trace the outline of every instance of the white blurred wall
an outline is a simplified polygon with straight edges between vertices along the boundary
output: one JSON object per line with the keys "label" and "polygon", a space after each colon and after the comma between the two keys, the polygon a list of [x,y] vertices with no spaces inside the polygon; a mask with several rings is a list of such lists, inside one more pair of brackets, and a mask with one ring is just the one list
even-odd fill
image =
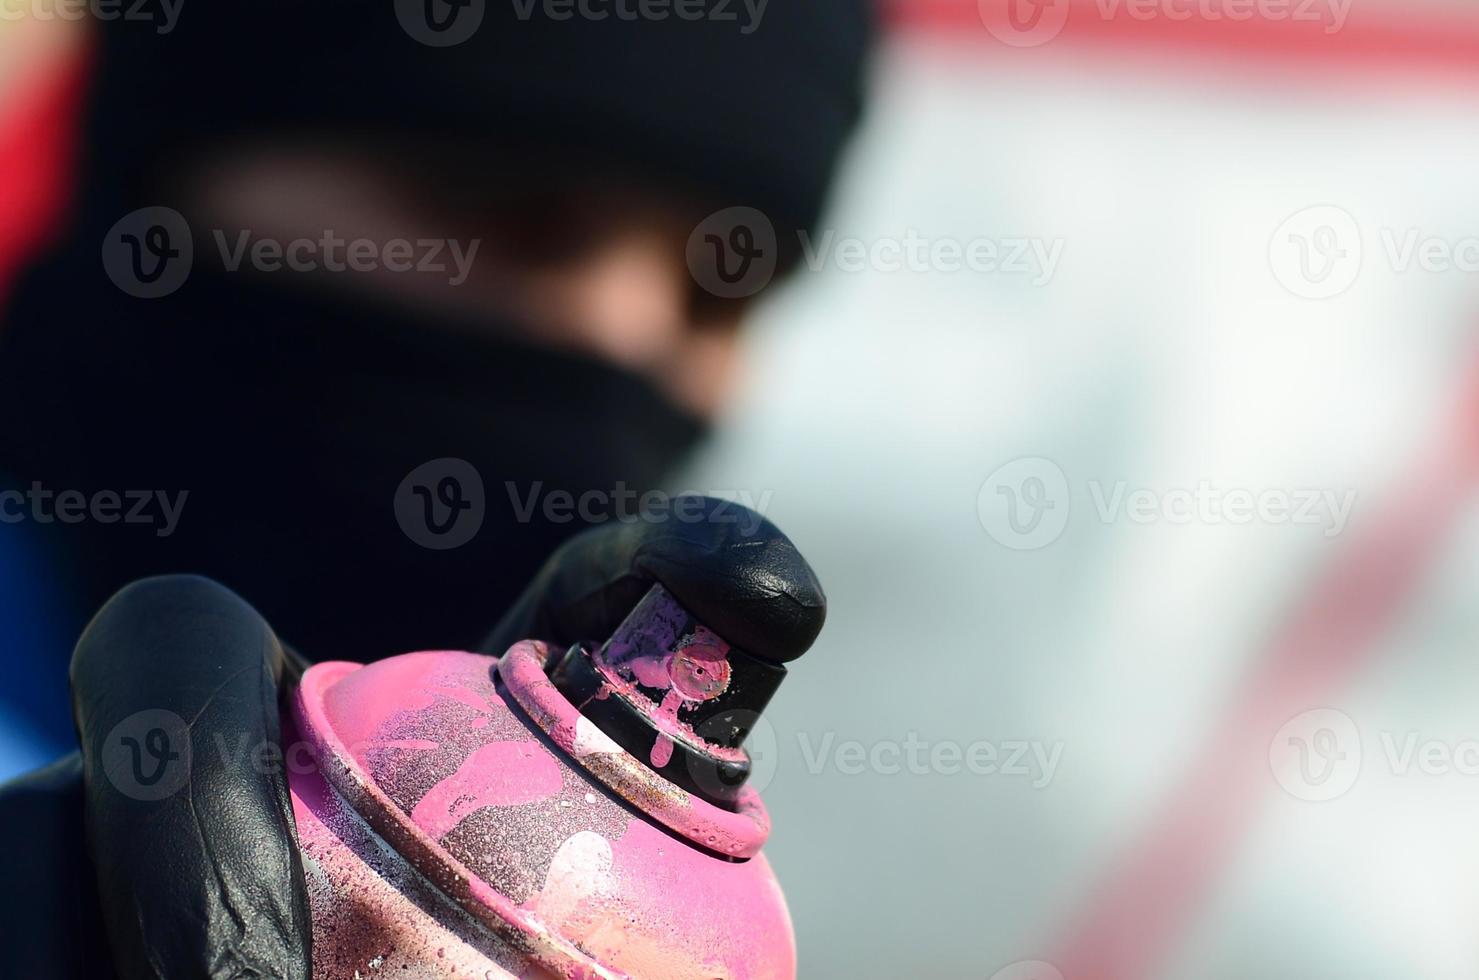
{"label": "white blurred wall", "polygon": [[[1376,255],[1382,226],[1456,239],[1479,233],[1479,74],[1468,92],[1394,74],[1319,72],[1092,52],[1008,58],[986,43],[897,42],[881,65],[878,103],[828,224],[840,237],[1062,238],[1061,268],[1045,286],[1019,274],[806,271],[758,316],[750,349],[752,383],[713,445],[678,482],[681,489],[749,491],[814,561],[832,602],[820,645],[797,666],[776,707],[777,765],[767,793],[777,827],[770,851],[792,904],[805,978],[988,977],[1011,962],[1048,957],[1102,874],[1158,812],[1278,626],[1442,434],[1475,349],[1479,274],[1395,273]],[[1295,800],[1270,779],[1242,840],[1167,955],[1165,978],[1471,978],[1479,974],[1478,776],[1390,776],[1368,761],[1354,790],[1329,804]],[[1479,512],[1465,514],[1397,628],[1376,641],[1375,661],[1323,700],[1358,720],[1363,740],[1389,730],[1452,740],[1479,737],[1478,611],[1471,599],[1479,555]],[[1355,515],[1341,536],[1313,526],[1102,523],[1087,485],[1094,480],[1162,490],[1181,486],[1357,492]],[[804,747],[908,738],[1063,743],[1062,766],[1046,789],[1006,776],[809,772]],[[1367,260],[1355,285],[1333,300],[1299,298],[1270,269],[1269,239],[1291,213],[1334,203],[1360,222]],[[1000,465],[1039,456],[1060,466],[1074,495],[1069,527],[1050,547],[1020,553],[996,543],[977,516],[978,493]]]}

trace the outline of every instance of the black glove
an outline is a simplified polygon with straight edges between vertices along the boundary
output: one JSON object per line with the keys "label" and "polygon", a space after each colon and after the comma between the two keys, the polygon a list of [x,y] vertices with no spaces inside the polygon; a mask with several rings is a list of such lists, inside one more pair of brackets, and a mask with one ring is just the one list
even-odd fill
{"label": "black glove", "polygon": [[[279,690],[303,668],[253,609],[221,585],[196,577],[165,577],[132,584],[109,601],[83,633],[72,662],[73,709],[82,752],[0,790],[0,829],[10,910],[0,921],[0,978],[309,978],[311,920],[284,777],[280,767],[251,764],[254,749],[279,743]],[[807,648],[822,627],[826,601],[810,568],[776,527],[734,504],[706,500],[700,516],[597,527],[573,539],[554,556],[484,646],[497,655],[518,640],[534,637],[558,645],[607,636],[656,580],[730,642],[783,659]]]}

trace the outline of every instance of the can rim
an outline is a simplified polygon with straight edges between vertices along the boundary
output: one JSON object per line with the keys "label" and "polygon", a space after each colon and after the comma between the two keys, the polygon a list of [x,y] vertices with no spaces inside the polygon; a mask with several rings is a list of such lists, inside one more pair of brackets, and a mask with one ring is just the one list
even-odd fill
{"label": "can rim", "polygon": [[545,673],[549,647],[541,641],[524,641],[513,646],[498,663],[498,675],[517,704],[552,741],[604,786],[671,831],[703,849],[731,859],[751,859],[759,854],[770,834],[770,816],[757,790],[749,786],[741,788],[732,810],[721,808],[673,784],[605,734],[562,694]]}

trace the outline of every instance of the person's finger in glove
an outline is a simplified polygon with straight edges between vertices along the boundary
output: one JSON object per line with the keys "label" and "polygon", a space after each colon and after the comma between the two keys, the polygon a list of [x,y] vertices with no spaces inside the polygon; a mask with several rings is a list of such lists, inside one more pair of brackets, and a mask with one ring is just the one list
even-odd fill
{"label": "person's finger in glove", "polygon": [[769,520],[739,504],[706,497],[679,497],[665,517],[595,527],[571,539],[557,551],[483,645],[483,652],[498,656],[523,639],[539,639],[557,648],[583,641],[603,641],[635,607],[654,583],[661,583],[690,613],[731,644],[778,664],[796,659],[812,645],[824,624],[827,603],[817,577],[791,541]]}
{"label": "person's finger in glove", "polygon": [[180,576],[141,581],[122,590],[101,609],[80,638],[72,662],[73,707],[81,753],[0,792],[0,833],[11,851],[9,887],[17,890],[0,932],[0,976],[166,978],[308,978],[311,924],[285,778],[280,768],[253,764],[256,753],[279,742],[278,686],[289,661],[269,627],[253,609],[227,589],[203,578]]}
{"label": "person's finger in glove", "polygon": [[[83,754],[41,782],[14,784],[0,792],[0,832],[12,843],[33,834],[37,820],[50,820],[48,846],[31,854],[19,884],[36,900],[0,930],[9,950],[25,947],[23,976],[100,976],[102,931],[90,917],[101,912],[117,970],[122,977],[308,977],[311,928],[282,772],[251,764],[251,751],[278,742],[277,686],[293,664],[259,616],[227,589],[198,578],[165,578],[134,584],[112,599],[85,632],[73,660],[73,699]],[[599,526],[577,537],[554,555],[484,646],[495,655],[525,637],[561,644],[608,635],[656,581],[729,641],[783,663],[806,649],[822,627],[826,601],[810,568],[775,526],[739,505],[697,498],[670,519]],[[93,862],[82,857],[78,808],[84,809]]]}

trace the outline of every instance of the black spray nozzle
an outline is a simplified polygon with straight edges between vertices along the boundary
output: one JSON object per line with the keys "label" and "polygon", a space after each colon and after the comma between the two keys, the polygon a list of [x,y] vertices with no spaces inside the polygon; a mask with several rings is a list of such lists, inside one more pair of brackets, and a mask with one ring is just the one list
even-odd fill
{"label": "black spray nozzle", "polygon": [[573,645],[553,666],[552,679],[581,712],[622,746],[675,784],[721,805],[732,802],[750,775],[751,762],[742,745],[788,673],[785,666],[736,647],[701,622],[662,585],[655,585],[603,646]]}
{"label": "black spray nozzle", "polygon": [[676,785],[719,804],[733,802],[750,774],[751,762],[742,745],[787,675],[787,664],[802,656],[814,642],[825,620],[827,602],[814,572],[790,540],[770,521],[726,501],[702,500],[704,520],[665,526],[660,534],[649,534],[631,557],[632,568],[653,585],[609,637],[555,653],[548,668],[552,681],[577,708],[616,742]]}

